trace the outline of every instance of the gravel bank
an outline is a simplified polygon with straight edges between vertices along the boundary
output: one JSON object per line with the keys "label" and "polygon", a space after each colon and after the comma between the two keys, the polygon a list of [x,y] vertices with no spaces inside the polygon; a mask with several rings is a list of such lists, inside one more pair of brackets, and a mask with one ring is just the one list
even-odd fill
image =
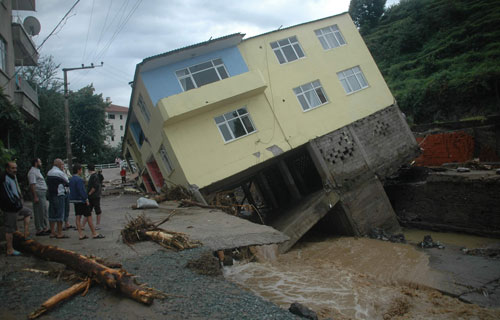
{"label": "gravel bank", "polygon": [[[294,315],[259,297],[227,281],[221,276],[215,277],[200,275],[184,266],[190,261],[199,258],[208,249],[199,248],[180,252],[176,252],[160,249],[150,254],[122,261],[124,269],[139,276],[138,280],[171,296],[164,300],[156,300],[152,306],[144,306],[131,300],[123,298],[101,287],[93,287],[85,297],[78,296],[64,303],[43,317],[45,319],[188,319],[298,319]],[[41,261],[32,257],[2,258],[0,260],[1,271],[0,290],[0,319],[24,319],[42,303],[51,296],[69,287],[70,282],[52,276],[22,270],[26,268],[54,271],[51,274],[57,274],[63,268],[60,264]]]}

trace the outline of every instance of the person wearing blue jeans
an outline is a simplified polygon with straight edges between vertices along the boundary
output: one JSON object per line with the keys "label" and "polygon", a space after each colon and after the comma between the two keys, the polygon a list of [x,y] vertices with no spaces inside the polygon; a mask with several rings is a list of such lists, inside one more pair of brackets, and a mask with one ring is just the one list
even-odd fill
{"label": "person wearing blue jeans", "polygon": [[[60,159],[55,159],[53,167],[47,174],[47,182],[49,197],[49,221],[51,232],[49,237],[59,239],[66,238],[70,238],[62,233],[62,225],[65,217],[67,193],[66,189],[69,185],[69,181],[66,175],[63,171],[64,167],[64,162]],[[54,229],[57,224],[57,231]]]}

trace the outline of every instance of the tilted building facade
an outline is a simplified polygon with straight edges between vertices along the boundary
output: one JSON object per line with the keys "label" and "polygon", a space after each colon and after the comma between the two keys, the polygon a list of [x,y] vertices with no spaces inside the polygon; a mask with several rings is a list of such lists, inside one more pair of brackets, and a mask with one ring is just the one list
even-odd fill
{"label": "tilted building facade", "polygon": [[212,201],[218,192],[241,188],[245,201],[267,212],[264,220],[291,236],[291,244],[328,213],[334,212],[333,224],[349,234],[362,234],[375,225],[395,230],[398,226],[380,180],[417,155],[418,147],[389,89],[349,15],[345,13],[244,39],[244,34],[234,34],[147,58],[137,65],[123,149],[125,158],[134,160],[140,171],[140,179],[148,191],[158,190],[166,183],[186,186],[196,193],[200,201]]}

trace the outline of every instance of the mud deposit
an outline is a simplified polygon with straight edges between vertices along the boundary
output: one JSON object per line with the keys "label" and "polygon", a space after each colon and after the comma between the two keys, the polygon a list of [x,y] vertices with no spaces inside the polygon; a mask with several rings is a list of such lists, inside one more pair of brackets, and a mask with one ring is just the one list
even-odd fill
{"label": "mud deposit", "polygon": [[397,244],[364,238],[357,239],[345,237],[323,239],[319,242],[305,242],[298,244],[291,252],[279,256],[273,261],[238,264],[224,269],[225,277],[284,308],[288,307],[292,302],[299,302],[316,311],[321,318],[347,319],[500,319],[500,309],[488,309],[465,303],[430,288],[443,275],[429,268],[429,258],[424,252],[409,244]]}

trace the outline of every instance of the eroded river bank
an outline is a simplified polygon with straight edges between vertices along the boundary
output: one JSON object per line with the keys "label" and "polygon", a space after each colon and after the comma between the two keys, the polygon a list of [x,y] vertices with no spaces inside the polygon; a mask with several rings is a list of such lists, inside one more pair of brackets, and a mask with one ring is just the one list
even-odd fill
{"label": "eroded river bank", "polygon": [[[347,319],[500,319],[498,299],[498,279],[500,275],[500,259],[465,255],[461,248],[471,248],[500,247],[499,240],[458,234],[429,232],[418,230],[406,230],[405,234],[408,244],[393,243],[365,238],[341,237],[308,237],[286,254],[276,255],[270,246],[257,253],[260,262],[238,263],[230,267],[225,267],[224,277],[286,309],[293,302],[299,302],[316,311],[320,318]],[[434,239],[444,244],[446,249],[420,249],[416,245],[427,234],[431,234]],[[474,301],[474,295],[486,297],[481,301]],[[463,302],[469,300],[475,304]]]}

